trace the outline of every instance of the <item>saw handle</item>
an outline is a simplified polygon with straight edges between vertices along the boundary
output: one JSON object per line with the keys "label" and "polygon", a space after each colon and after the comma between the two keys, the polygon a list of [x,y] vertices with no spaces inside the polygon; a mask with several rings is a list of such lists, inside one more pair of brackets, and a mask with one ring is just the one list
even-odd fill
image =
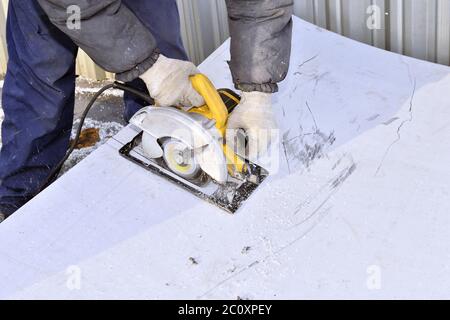
{"label": "saw handle", "polygon": [[201,74],[197,74],[190,77],[191,82],[193,87],[205,100],[205,106],[201,107],[209,110],[208,118],[216,120],[216,126],[223,134],[226,129],[226,127],[228,116],[228,110],[218,92],[214,86],[211,82],[205,75]]}
{"label": "saw handle", "polygon": [[[205,99],[205,105],[197,108],[193,108],[190,112],[196,112],[205,116],[209,119],[214,119],[216,122],[216,127],[224,138],[225,135],[227,122],[229,114],[228,110],[221,96],[210,80],[204,74],[197,74],[190,77],[193,88]],[[238,156],[228,145],[224,144],[223,148],[228,164],[228,170],[230,174],[235,175],[235,173],[241,173],[245,171],[245,161]],[[237,97],[229,96],[232,100]]]}

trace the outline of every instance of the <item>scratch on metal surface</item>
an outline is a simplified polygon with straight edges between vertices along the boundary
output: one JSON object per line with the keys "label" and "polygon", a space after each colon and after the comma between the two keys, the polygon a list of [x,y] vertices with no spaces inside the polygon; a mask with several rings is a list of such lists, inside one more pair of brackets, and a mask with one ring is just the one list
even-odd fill
{"label": "scratch on metal surface", "polygon": [[287,152],[286,143],[286,138],[289,134],[289,131],[287,131],[283,136],[282,147],[283,145],[283,150],[285,158],[286,161],[289,174],[291,174],[291,171],[290,164]]}
{"label": "scratch on metal surface", "polygon": [[312,79],[315,80],[313,91],[314,96],[316,93],[317,88],[320,81],[328,75],[331,73],[329,72],[324,72],[324,73],[317,75],[312,76]]}
{"label": "scratch on metal surface", "polygon": [[[317,227],[324,218],[330,213],[332,206],[325,207],[329,200],[339,189],[342,185],[352,174],[356,169],[356,165],[350,155],[345,155],[339,159],[337,163],[333,165],[333,171],[342,162],[343,158],[348,158],[351,162],[349,166],[339,172],[335,177],[331,179],[318,190],[320,191],[309,197],[309,202],[326,192],[326,188],[330,192],[321,203],[303,220],[295,225],[294,227],[303,224],[307,221],[311,220],[312,216],[316,218],[309,227],[291,241],[275,250],[271,251],[271,253],[243,267],[238,271],[220,281],[211,288],[206,291],[198,297],[199,299],[203,298],[233,279],[256,266],[268,261],[270,259],[272,259],[304,238]],[[301,211],[303,206],[300,204],[296,211]]]}
{"label": "scratch on metal surface", "polygon": [[398,117],[394,117],[385,122],[382,123],[387,126],[388,126],[394,122],[400,119]]}
{"label": "scratch on metal surface", "polygon": [[261,262],[257,260],[242,268],[237,272],[233,273],[234,274],[226,278],[219,282],[210,289],[205,292],[199,296],[197,297],[200,299],[204,297],[212,292],[224,284],[229,281],[246,271],[252,268],[260,263]]}
{"label": "scratch on metal surface", "polygon": [[[303,62],[298,66],[298,70],[302,68],[303,66],[317,58],[320,55],[318,54],[317,54],[312,57],[308,59]],[[302,73],[298,71],[293,74],[295,75],[301,75]]]}
{"label": "scratch on metal surface", "polygon": [[317,122],[313,113],[309,105],[308,101],[306,101],[306,105],[313,120],[315,126],[315,130],[316,132],[318,131],[318,127]]}
{"label": "scratch on metal surface", "polygon": [[318,219],[307,229],[294,239],[265,257],[263,259],[257,260],[239,270],[239,271],[219,282],[210,289],[209,289],[199,296],[198,295],[198,300],[203,298],[239,275],[251,269],[256,266],[269,260],[278,255],[295,244],[296,243],[301,240],[314,230],[319,223],[330,213],[331,207],[330,207],[323,210],[320,214]]}
{"label": "scratch on metal surface", "polygon": [[408,118],[402,121],[396,131],[397,137],[389,146],[385,152],[381,161],[375,173],[376,177],[379,173],[387,157],[391,150],[401,139],[401,132],[403,128],[407,123],[411,123],[413,120],[413,108],[414,104],[413,104],[415,96],[417,83],[415,78],[413,81],[413,88],[412,93],[409,104],[408,114]]}
{"label": "scratch on metal surface", "polygon": [[355,171],[357,167],[356,163],[351,160],[351,164],[347,167],[339,172],[339,174],[330,180],[326,183],[316,192],[310,195],[306,200],[299,204],[293,214],[296,215],[309,205],[316,199],[322,195],[326,195],[324,199],[320,203],[312,212],[308,214],[300,221],[296,223],[293,227],[296,227],[307,222],[316,215],[319,210],[324,206],[339,189],[344,183]]}
{"label": "scratch on metal surface", "polygon": [[296,160],[298,164],[302,164],[305,168],[309,168],[314,160],[322,158],[325,154],[326,148],[334,144],[335,140],[334,132],[328,135],[324,134],[318,130],[313,133],[307,133],[288,139],[284,136],[283,145],[286,151],[286,155],[291,157],[291,159]]}

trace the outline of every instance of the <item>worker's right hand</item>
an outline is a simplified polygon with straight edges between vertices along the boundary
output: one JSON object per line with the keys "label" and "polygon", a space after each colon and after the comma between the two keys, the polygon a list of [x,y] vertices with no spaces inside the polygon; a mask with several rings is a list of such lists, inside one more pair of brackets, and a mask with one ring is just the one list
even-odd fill
{"label": "worker's right hand", "polygon": [[157,106],[167,107],[172,106],[195,107],[204,105],[204,100],[193,87],[189,78],[192,75],[198,74],[199,72],[195,65],[190,62],[167,58],[161,54],[153,66],[144,73],[140,77],[146,84],[151,97],[154,99]]}
{"label": "worker's right hand", "polygon": [[[273,133],[278,128],[272,107],[272,94],[254,91],[255,92],[243,92],[240,103],[231,114],[228,120],[227,126],[226,137],[227,145],[239,155],[244,157],[253,162],[257,162],[258,158],[266,154],[273,140]],[[244,130],[247,141],[248,148],[244,148],[243,141],[238,138],[240,130]]]}

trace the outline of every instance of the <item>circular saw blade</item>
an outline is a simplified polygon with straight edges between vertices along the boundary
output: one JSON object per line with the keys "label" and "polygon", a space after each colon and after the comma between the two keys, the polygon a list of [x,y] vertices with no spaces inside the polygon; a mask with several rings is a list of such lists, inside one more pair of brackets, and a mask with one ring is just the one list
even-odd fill
{"label": "circular saw blade", "polygon": [[167,166],[172,172],[185,179],[190,180],[194,180],[198,178],[203,172],[195,156],[194,151],[182,142],[176,139],[172,138],[168,138],[163,141],[161,145],[163,150],[163,158]]}

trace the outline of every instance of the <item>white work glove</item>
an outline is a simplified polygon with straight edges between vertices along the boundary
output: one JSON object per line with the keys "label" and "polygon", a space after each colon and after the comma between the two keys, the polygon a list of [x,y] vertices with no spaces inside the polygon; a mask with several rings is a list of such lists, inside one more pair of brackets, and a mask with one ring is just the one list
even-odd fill
{"label": "white work glove", "polygon": [[[266,153],[270,145],[273,131],[278,128],[272,109],[272,94],[264,93],[263,92],[243,92],[240,103],[231,114],[228,120],[226,139],[227,145],[233,149],[239,155],[244,156],[241,151],[245,149],[245,155],[250,161],[254,161]],[[244,149],[238,132],[240,129],[244,130],[247,138],[247,148]]]}
{"label": "white work glove", "polygon": [[144,73],[140,77],[146,84],[151,97],[154,99],[157,106],[167,107],[172,106],[195,107],[204,105],[204,100],[192,86],[190,81],[189,76],[200,73],[195,65],[190,62],[168,58],[160,54],[158,59],[151,68]]}

